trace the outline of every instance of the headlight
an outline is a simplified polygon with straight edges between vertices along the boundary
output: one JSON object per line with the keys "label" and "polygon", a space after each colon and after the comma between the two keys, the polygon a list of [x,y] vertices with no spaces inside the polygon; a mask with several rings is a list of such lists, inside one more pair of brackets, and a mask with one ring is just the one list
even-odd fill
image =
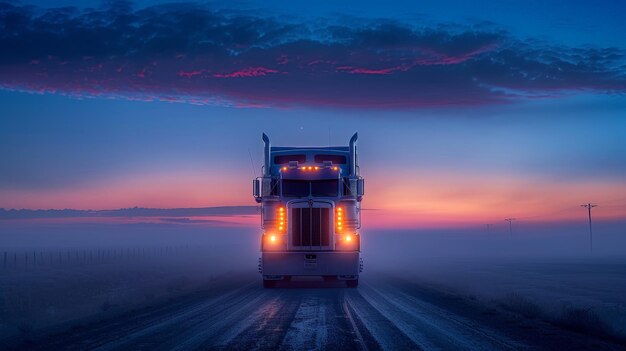
{"label": "headlight", "polygon": [[336,250],[343,251],[360,251],[360,234],[356,233],[339,234],[335,236],[336,244]]}
{"label": "headlight", "polygon": [[281,235],[276,233],[267,233],[262,236],[262,250],[266,251],[285,250],[286,239],[285,235]]}

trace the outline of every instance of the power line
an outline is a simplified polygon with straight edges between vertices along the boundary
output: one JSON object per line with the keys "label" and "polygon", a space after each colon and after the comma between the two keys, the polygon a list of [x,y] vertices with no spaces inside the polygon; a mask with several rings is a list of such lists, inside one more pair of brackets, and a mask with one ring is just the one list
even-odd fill
{"label": "power line", "polygon": [[584,204],[580,206],[588,209],[589,232],[589,244],[590,254],[594,253],[593,252],[593,241],[592,230],[592,226],[591,209],[598,206],[599,205],[595,204],[587,203],[589,204]]}
{"label": "power line", "polygon": [[256,174],[256,170],[254,164],[253,158],[251,153],[250,148],[248,148],[248,152],[250,157],[251,165],[255,179],[257,178]]}
{"label": "power line", "polygon": [[602,204],[604,208],[604,204],[624,203],[626,203],[626,198],[621,198],[623,199],[615,199],[603,201],[596,202],[599,204]]}
{"label": "power line", "polygon": [[577,206],[571,206],[569,207],[560,209],[545,213],[538,215],[531,216],[519,217],[518,217],[513,220],[529,220],[539,218],[543,218],[552,216],[558,214],[570,211],[575,209],[579,207]]}
{"label": "power line", "polygon": [[510,234],[510,238],[512,238],[512,221],[516,220],[516,218],[505,218],[504,220],[508,222],[509,222],[509,228]]}
{"label": "power line", "polygon": [[[551,216],[571,211],[581,206],[571,206],[558,209],[540,214],[527,216],[519,217],[514,218],[514,220],[530,220],[540,218],[551,217]],[[606,207],[605,204],[612,204],[609,206],[613,208],[618,207],[626,206],[626,199],[614,199],[612,200],[595,202],[597,203],[593,205],[602,205],[603,208]]]}

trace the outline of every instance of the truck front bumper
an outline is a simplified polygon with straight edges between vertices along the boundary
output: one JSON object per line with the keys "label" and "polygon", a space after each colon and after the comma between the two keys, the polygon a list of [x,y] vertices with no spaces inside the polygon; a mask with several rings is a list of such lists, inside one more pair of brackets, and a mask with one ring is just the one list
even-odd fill
{"label": "truck front bumper", "polygon": [[341,252],[343,251],[319,252],[305,252],[301,251],[295,252],[262,252],[259,269],[265,279],[271,280],[272,279],[279,280],[286,276],[336,276],[342,279],[357,279],[361,268],[360,253],[357,251]]}

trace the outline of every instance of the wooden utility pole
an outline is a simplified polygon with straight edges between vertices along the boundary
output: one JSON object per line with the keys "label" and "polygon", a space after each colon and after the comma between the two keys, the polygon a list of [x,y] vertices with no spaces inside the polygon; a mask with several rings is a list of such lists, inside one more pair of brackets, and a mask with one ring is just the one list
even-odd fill
{"label": "wooden utility pole", "polygon": [[507,221],[509,224],[510,238],[512,238],[512,221],[516,220],[516,218],[507,218],[503,220]]}
{"label": "wooden utility pole", "polygon": [[584,204],[580,206],[588,209],[588,213],[589,233],[589,244],[590,254],[594,253],[593,252],[593,245],[592,226],[591,208],[596,207],[599,205],[589,203],[588,204]]}

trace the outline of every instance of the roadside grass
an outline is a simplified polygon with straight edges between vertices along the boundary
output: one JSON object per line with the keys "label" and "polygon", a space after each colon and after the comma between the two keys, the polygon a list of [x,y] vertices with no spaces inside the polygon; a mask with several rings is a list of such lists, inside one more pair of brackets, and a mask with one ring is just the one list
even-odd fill
{"label": "roadside grass", "polygon": [[553,324],[557,325],[565,329],[581,333],[607,338],[621,339],[626,342],[626,337],[618,333],[608,324],[604,321],[598,313],[591,308],[584,308],[568,305],[563,307],[561,313],[555,318],[553,318]]}
{"label": "roadside grass", "polygon": [[545,314],[540,306],[532,300],[517,293],[508,293],[505,297],[498,301],[498,305],[504,309],[509,311],[523,316],[527,318],[532,318],[532,319],[544,317]]}
{"label": "roadside grass", "polygon": [[551,313],[546,310],[533,300],[518,293],[509,293],[502,298],[496,301],[498,306],[510,312],[517,314],[526,318],[542,320],[560,328],[583,334],[619,342],[626,345],[626,336],[613,328],[591,307],[582,307],[570,305],[564,305],[559,312]]}

